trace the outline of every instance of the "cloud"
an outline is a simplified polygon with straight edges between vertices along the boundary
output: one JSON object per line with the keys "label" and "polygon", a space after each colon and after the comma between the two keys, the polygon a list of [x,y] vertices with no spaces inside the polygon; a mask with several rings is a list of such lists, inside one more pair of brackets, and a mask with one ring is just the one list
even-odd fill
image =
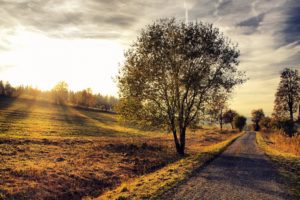
{"label": "cloud", "polygon": [[[300,5],[298,0],[257,0],[253,1],[245,0],[185,0],[188,9],[190,21],[202,21],[212,23],[234,42],[238,43],[241,51],[240,68],[246,71],[250,81],[236,92],[236,99],[249,105],[243,112],[249,110],[251,100],[258,106],[260,101],[265,106],[269,101],[267,108],[270,113],[280,70],[288,66],[300,69]],[[70,39],[84,39],[89,38],[101,40],[111,40],[116,41],[127,47],[135,40],[141,28],[159,18],[174,17],[184,21],[185,15],[184,0],[168,0],[164,1],[158,0],[84,0],[0,0],[0,55],[14,48],[13,36],[23,30],[44,35],[51,38]],[[1,69],[8,70],[9,66]]]}
{"label": "cloud", "polygon": [[255,28],[259,26],[260,24],[261,21],[262,23],[265,14],[263,13],[257,16],[253,17],[252,17],[246,20],[239,23],[238,26],[254,27]]}
{"label": "cloud", "polygon": [[283,31],[285,34],[284,36],[287,43],[293,42],[296,41],[300,41],[300,6],[299,1],[293,0],[289,2],[288,7],[288,8],[285,13],[286,14],[286,18],[285,25]]}

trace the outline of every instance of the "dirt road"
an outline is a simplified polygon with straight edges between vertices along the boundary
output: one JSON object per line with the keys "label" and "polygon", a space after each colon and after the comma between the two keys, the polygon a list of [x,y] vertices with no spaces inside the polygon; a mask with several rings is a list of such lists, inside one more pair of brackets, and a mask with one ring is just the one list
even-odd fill
{"label": "dirt road", "polygon": [[283,186],[280,182],[280,178],[270,163],[261,151],[257,147],[255,139],[255,132],[248,132],[228,147],[226,151],[186,182],[164,195],[161,199],[178,199],[182,200],[186,199],[190,200],[194,199],[209,200],[227,199],[256,200],[268,200],[291,199],[283,189]]}

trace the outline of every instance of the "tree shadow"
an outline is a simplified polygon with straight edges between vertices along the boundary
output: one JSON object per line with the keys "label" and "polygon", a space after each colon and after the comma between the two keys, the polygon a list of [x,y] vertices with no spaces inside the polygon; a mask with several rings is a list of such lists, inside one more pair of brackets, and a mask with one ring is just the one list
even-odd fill
{"label": "tree shadow", "polygon": [[[101,122],[93,118],[85,112],[80,111],[77,109],[64,105],[60,105],[59,108],[59,113],[56,120],[60,120],[62,124],[64,124],[68,125],[71,130],[70,135],[75,135],[96,136],[107,136],[112,137],[119,136],[122,132],[117,131],[109,128],[101,127]],[[107,119],[102,119],[105,120]]]}
{"label": "tree shadow", "polygon": [[7,97],[0,97],[0,110],[7,108],[12,104],[14,103],[17,98]]}
{"label": "tree shadow", "polygon": [[106,116],[104,115],[114,115],[114,114],[106,112],[94,111],[89,111],[78,108],[74,108],[83,115],[87,117],[97,121],[104,124],[109,125],[115,123],[117,123],[117,120],[112,117]]}
{"label": "tree shadow", "polygon": [[4,108],[8,108],[15,102],[16,98],[10,98],[5,101],[4,106],[2,104],[2,109],[5,109],[5,112],[2,112],[1,115],[3,116],[3,120],[1,124],[0,125],[0,132],[2,132],[4,133],[9,131],[17,122],[27,118],[30,114],[31,113],[30,111],[31,107],[35,104],[35,100],[26,101],[22,101],[22,104],[25,105],[20,108],[17,108],[13,110],[6,109]]}

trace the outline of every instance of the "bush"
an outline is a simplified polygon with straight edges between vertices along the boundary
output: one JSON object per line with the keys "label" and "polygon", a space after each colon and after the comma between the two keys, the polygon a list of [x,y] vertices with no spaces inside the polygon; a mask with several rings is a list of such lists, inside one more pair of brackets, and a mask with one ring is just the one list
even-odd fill
{"label": "bush", "polygon": [[286,119],[284,120],[275,120],[273,123],[276,128],[283,131],[285,134],[291,137],[295,135],[296,131],[294,122],[290,121],[292,120]]}
{"label": "bush", "polygon": [[270,117],[265,117],[260,120],[259,125],[263,130],[268,130],[272,128],[272,121]]}

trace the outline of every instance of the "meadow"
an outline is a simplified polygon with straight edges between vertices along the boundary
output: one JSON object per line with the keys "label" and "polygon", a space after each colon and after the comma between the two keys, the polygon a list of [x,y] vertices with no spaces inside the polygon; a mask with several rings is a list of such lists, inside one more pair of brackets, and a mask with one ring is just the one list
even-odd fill
{"label": "meadow", "polygon": [[[94,198],[134,178],[154,172],[182,159],[175,153],[172,135],[158,130],[143,130],[125,125],[118,121],[118,115],[114,113],[102,112],[67,106],[58,105],[32,99],[0,98],[0,199],[80,199],[84,197]],[[235,131],[226,131],[221,134],[217,129],[207,128],[196,130],[189,130],[187,140],[187,157],[195,155],[202,151],[222,142],[235,135]]]}

